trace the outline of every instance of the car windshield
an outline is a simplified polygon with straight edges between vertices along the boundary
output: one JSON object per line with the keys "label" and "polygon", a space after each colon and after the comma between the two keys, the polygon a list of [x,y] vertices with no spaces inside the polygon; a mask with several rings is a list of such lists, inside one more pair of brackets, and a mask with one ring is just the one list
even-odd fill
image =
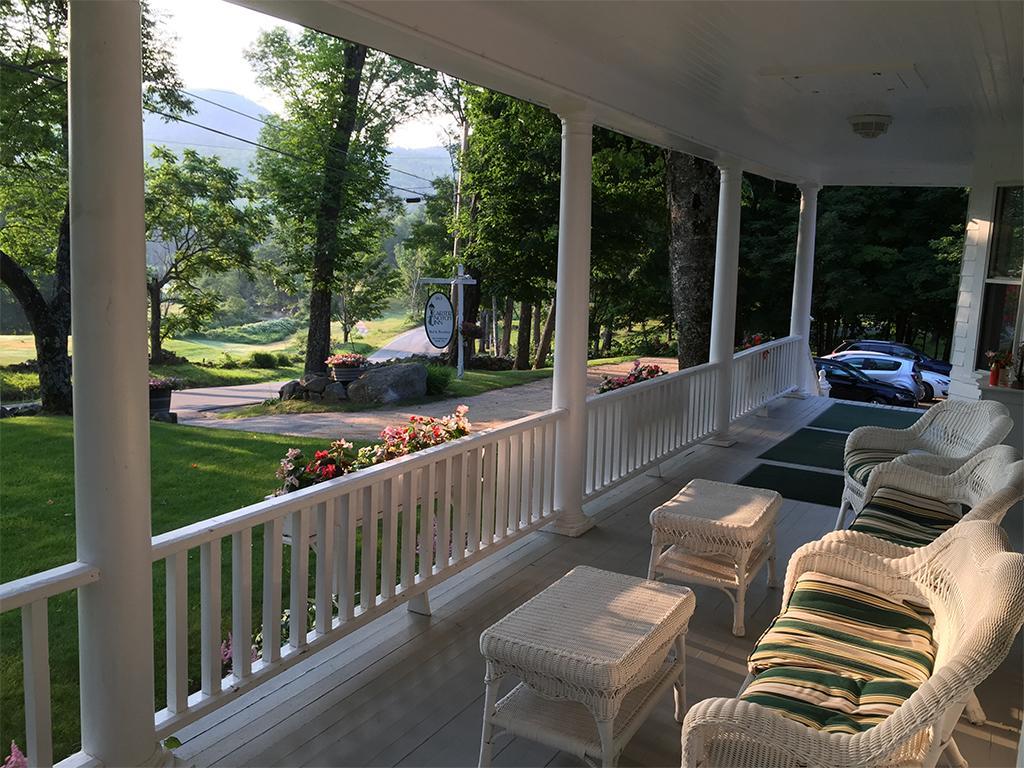
{"label": "car windshield", "polygon": [[874,383],[872,379],[857,369],[847,364],[845,365],[834,362],[827,364],[829,371],[840,375],[841,376],[845,374],[859,381],[864,382]]}

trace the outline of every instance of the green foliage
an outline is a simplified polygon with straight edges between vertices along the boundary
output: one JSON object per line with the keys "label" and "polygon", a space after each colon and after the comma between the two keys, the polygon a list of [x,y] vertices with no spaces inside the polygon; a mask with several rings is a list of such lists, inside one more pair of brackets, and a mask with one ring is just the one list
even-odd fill
{"label": "green foliage", "polygon": [[383,241],[392,234],[392,223],[402,207],[388,184],[387,138],[394,125],[421,111],[434,82],[434,73],[376,51],[368,52],[359,87],[356,123],[345,158],[343,190],[325,189],[326,170],[334,160],[337,117],[345,101],[345,52],[351,43],[308,29],[293,38],[282,27],[263,33],[247,55],[260,83],[279,94],[285,102],[287,119],[271,116],[261,133],[263,143],[288,152],[287,156],[262,150],[257,153],[256,170],[261,186],[274,203],[277,226],[273,237],[284,253],[284,269],[278,274],[281,282],[294,285],[297,276],[313,279],[311,252],[318,239],[317,225],[337,206],[334,249],[329,255],[333,280],[329,289],[340,297],[338,312],[346,332],[358,321],[374,319],[382,313],[399,280],[384,254]]}
{"label": "green foliage", "polygon": [[442,395],[446,393],[454,377],[454,369],[448,366],[436,365],[427,365],[427,375],[426,390],[428,395]]}
{"label": "green foliage", "polygon": [[271,343],[287,339],[299,330],[299,322],[289,318],[278,318],[241,325],[207,329],[196,335],[201,338],[240,343],[261,344]]}
{"label": "green foliage", "polygon": [[[216,313],[224,297],[199,283],[203,275],[237,269],[251,275],[255,269],[254,250],[269,230],[269,215],[262,205],[254,201],[257,195],[251,185],[242,181],[237,171],[222,165],[216,156],[205,157],[190,149],[185,149],[180,159],[173,151],[157,146],[153,151],[154,163],[146,167],[146,225],[150,256],[151,312],[157,312],[153,325],[160,326],[160,316],[167,316],[159,330],[160,338],[200,331]],[[151,306],[153,301],[159,301],[160,307]],[[158,340],[153,339],[155,354]]]}
{"label": "green foliage", "polygon": [[251,355],[249,363],[251,367],[269,369],[276,368],[278,364],[278,358],[276,354],[269,352],[255,352]]}
{"label": "green foliage", "polygon": [[284,367],[288,366],[292,364],[293,360],[292,356],[286,353],[279,353],[277,356],[277,367]]}

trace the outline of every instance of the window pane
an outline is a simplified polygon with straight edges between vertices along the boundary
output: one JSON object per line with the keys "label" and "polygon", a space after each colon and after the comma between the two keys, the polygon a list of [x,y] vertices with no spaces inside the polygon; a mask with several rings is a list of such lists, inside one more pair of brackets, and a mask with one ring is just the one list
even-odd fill
{"label": "window pane", "polygon": [[995,351],[1013,348],[1015,329],[1021,289],[1020,285],[990,283],[985,286],[985,297],[976,366],[980,368],[988,367],[985,355],[986,351]]}
{"label": "window pane", "polygon": [[1022,272],[1022,260],[1024,260],[1024,186],[1000,187],[997,191],[992,247],[989,259],[988,277],[1020,277]]}

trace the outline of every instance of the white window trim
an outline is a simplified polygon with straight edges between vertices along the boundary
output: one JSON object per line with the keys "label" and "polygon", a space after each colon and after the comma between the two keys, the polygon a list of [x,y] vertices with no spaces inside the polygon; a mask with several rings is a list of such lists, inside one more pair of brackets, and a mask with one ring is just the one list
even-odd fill
{"label": "white window trim", "polygon": [[[1018,285],[1020,288],[1014,333],[1011,349],[1015,350],[1024,339],[1024,272],[1018,278],[988,276],[990,264],[993,257],[993,249],[996,230],[996,218],[1000,187],[1024,186],[1024,180],[1013,180],[1011,181],[998,181],[993,184],[992,200],[989,219],[991,223],[987,236],[985,251],[985,262],[981,287],[980,306],[977,321],[977,332],[975,350],[975,362],[985,351],[982,337],[984,330],[982,322],[986,308],[987,286],[991,284]],[[983,373],[986,369],[976,367],[976,372]]]}

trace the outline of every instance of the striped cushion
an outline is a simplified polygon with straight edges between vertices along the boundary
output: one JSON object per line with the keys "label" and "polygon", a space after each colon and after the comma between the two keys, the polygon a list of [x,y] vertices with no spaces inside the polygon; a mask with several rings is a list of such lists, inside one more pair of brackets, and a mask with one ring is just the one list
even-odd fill
{"label": "striped cushion", "polygon": [[902,546],[919,547],[928,544],[959,520],[960,516],[951,511],[950,506],[941,500],[892,488],[882,487],[877,490],[851,524],[850,528]]}
{"label": "striped cushion", "polygon": [[754,676],[774,667],[793,666],[823,670],[867,681],[894,677],[918,685],[929,677],[934,663],[935,650],[929,616],[926,612],[862,585],[814,572],[808,572],[800,576],[786,608],[769,626],[748,659],[749,670]]}
{"label": "striped cushion", "polygon": [[865,485],[872,470],[879,464],[891,461],[904,453],[903,451],[874,448],[866,448],[847,451],[844,457],[844,467],[847,474],[860,485]]}
{"label": "striped cushion", "polygon": [[916,689],[918,685],[897,679],[883,678],[868,681],[810,668],[784,666],[772,668],[757,675],[739,697],[777,710],[780,714],[817,730],[836,733],[856,733],[877,725],[893,713]]}

